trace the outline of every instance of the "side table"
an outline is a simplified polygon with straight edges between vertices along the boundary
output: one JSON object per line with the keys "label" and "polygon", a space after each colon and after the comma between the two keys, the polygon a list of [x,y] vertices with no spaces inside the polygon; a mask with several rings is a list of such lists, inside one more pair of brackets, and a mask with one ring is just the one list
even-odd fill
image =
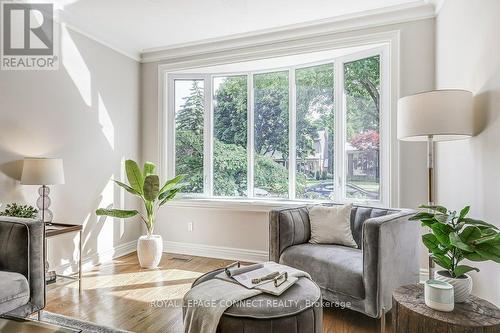
{"label": "side table", "polygon": [[392,301],[392,323],[393,333],[405,333],[409,332],[416,333],[450,332],[459,333],[496,333],[500,332],[500,310],[494,305],[471,294],[469,300],[463,303],[456,303],[453,312],[442,312],[431,309],[425,305],[424,294],[424,287],[421,283],[399,287],[394,291]]}
{"label": "side table", "polygon": [[45,243],[50,238],[60,235],[75,232],[79,233],[78,261],[78,268],[77,277],[64,275],[56,275],[60,277],[72,279],[79,282],[78,283],[79,292],[81,292],[82,267],[82,229],[83,231],[82,225],[70,224],[52,223],[46,225],[45,238]]}

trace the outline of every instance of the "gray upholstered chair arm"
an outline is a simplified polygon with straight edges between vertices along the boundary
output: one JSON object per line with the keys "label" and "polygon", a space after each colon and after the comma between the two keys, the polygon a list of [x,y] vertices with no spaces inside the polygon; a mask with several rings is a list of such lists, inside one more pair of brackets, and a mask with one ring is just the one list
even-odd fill
{"label": "gray upholstered chair arm", "polygon": [[15,272],[22,274],[27,278],[30,288],[30,301],[35,311],[45,308],[45,272],[44,241],[45,225],[41,221],[28,219],[4,217],[0,217],[0,231],[1,235],[0,254],[0,270]]}
{"label": "gray upholstered chair arm", "polygon": [[419,276],[418,250],[419,224],[408,220],[416,211],[410,210],[402,210],[396,213],[374,218],[367,219],[363,225],[362,247],[363,251],[363,280],[365,289],[366,305],[366,313],[374,317],[379,317],[383,306],[388,311],[391,307],[391,296],[394,289],[401,285],[418,282]]}
{"label": "gray upholstered chair arm", "polygon": [[308,214],[308,206],[298,206],[298,207],[274,209],[270,211],[269,235],[270,239],[269,248],[269,260],[279,262],[280,255],[284,250],[290,246],[304,243],[309,241],[310,235],[310,224]]}

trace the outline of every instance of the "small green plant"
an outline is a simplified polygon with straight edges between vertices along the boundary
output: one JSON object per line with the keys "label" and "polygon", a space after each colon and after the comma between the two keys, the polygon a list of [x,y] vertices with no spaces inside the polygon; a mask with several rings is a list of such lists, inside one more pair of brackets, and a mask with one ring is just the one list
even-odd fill
{"label": "small green plant", "polygon": [[422,225],[430,228],[432,232],[422,236],[423,244],[427,247],[434,262],[446,269],[452,278],[458,278],[463,277],[465,273],[474,270],[479,272],[478,268],[460,264],[462,260],[466,259],[477,262],[490,260],[500,263],[500,235],[498,227],[483,221],[467,217],[470,210],[470,206],[466,206],[458,213],[455,211],[451,211],[442,206],[435,206],[421,205],[420,207],[429,211],[421,211],[409,219],[422,221]]}
{"label": "small green plant", "polygon": [[145,224],[149,235],[153,234],[156,214],[160,207],[169,201],[174,199],[175,197],[185,184],[180,182],[184,179],[184,175],[180,175],[172,179],[167,181],[164,185],[160,187],[159,175],[155,174],[156,165],[150,162],[145,162],[142,172],[136,162],[128,159],[125,163],[125,169],[129,185],[118,181],[114,180],[115,183],[130,193],[136,195],[141,199],[145,207],[146,217],[137,210],[105,209],[101,208],[96,210],[97,216],[108,216],[118,218],[129,218],[139,216]]}
{"label": "small green plant", "polygon": [[37,217],[38,210],[37,210],[33,207],[29,205],[19,205],[16,203],[10,203],[12,204],[7,204],[4,211],[0,212],[1,217],[2,216],[8,216],[13,217],[28,218],[33,219]]}

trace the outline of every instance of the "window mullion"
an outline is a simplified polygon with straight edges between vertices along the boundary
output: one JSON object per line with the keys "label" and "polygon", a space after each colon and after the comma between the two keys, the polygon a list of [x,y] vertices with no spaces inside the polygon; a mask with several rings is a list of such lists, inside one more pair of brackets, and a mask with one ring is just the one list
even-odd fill
{"label": "window mullion", "polygon": [[175,174],[175,161],[176,157],[175,144],[175,92],[175,83],[174,79],[168,77],[166,74],[165,77],[164,82],[167,81],[167,95],[164,100],[168,100],[167,113],[167,117],[165,125],[167,129],[166,140],[166,152],[167,156],[172,157],[167,159],[166,168],[166,179],[174,178]]}
{"label": "window mullion", "polygon": [[383,48],[379,53],[380,59],[380,83],[381,89],[379,123],[380,140],[379,149],[379,163],[380,177],[379,181],[380,187],[380,201],[387,206],[397,206],[398,202],[394,203],[392,193],[397,193],[398,189],[396,188],[391,191],[392,184],[391,177],[392,168],[391,165],[391,148],[389,144],[391,137],[390,129],[391,127],[391,104],[390,93],[390,67],[389,63],[390,59],[387,48]]}
{"label": "window mullion", "polygon": [[254,95],[253,78],[253,74],[249,73],[247,76],[247,141],[247,197],[254,197]]}
{"label": "window mullion", "polygon": [[289,198],[293,200],[296,198],[296,90],[295,69],[293,66],[289,71]]}
{"label": "window mullion", "polygon": [[209,197],[213,196],[213,102],[212,79],[211,75],[206,75],[204,78],[205,83],[204,84],[205,89],[204,94],[204,164],[204,195]]}
{"label": "window mullion", "polygon": [[345,166],[345,158],[344,149],[345,145],[344,141],[345,139],[344,130],[345,116],[344,89],[343,63],[339,58],[334,64],[334,84],[335,106],[335,144],[334,142],[335,149],[334,156],[335,162],[334,169],[335,167],[334,175],[335,173],[334,188],[334,197],[335,201],[343,201],[345,198],[345,174],[344,170]]}

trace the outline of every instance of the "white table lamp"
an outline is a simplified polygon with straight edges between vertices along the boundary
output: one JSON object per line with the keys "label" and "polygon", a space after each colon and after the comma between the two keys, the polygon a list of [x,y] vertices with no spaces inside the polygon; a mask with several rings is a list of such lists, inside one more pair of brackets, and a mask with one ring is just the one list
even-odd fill
{"label": "white table lamp", "polygon": [[36,158],[25,158],[24,161],[21,180],[21,184],[26,185],[41,185],[38,192],[39,193],[39,197],[37,201],[37,206],[39,210],[38,217],[43,221],[48,223],[52,222],[53,214],[49,209],[51,202],[49,196],[50,190],[47,185],[65,184],[63,165],[62,159]]}
{"label": "white table lamp", "polygon": [[[463,90],[436,90],[417,94],[401,98],[398,102],[398,139],[405,141],[427,141],[428,155],[428,203],[433,206],[434,202],[433,183],[434,173],[434,141],[446,141],[464,139],[468,138],[474,135],[474,123],[473,96],[471,92]],[[429,279],[432,279],[432,272],[433,264],[431,259],[429,259]]]}

